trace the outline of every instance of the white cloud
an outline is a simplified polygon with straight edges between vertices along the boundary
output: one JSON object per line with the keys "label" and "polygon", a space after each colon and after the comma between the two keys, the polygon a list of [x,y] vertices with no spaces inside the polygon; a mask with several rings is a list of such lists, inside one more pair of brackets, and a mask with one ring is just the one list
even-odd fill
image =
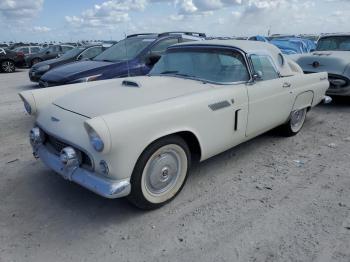
{"label": "white cloud", "polygon": [[44,26],[34,26],[32,30],[33,32],[38,33],[46,33],[51,31],[51,28]]}
{"label": "white cloud", "polygon": [[24,20],[29,19],[37,15],[41,10],[43,6],[44,0],[1,0],[0,3],[0,17],[1,17],[12,20],[19,20],[19,22]]}
{"label": "white cloud", "polygon": [[116,25],[130,20],[128,12],[131,11],[140,11],[144,10],[147,4],[147,0],[110,0],[98,5],[96,4],[93,8],[83,11],[80,16],[66,16],[65,18],[67,22],[71,25],[75,27],[112,27]]}

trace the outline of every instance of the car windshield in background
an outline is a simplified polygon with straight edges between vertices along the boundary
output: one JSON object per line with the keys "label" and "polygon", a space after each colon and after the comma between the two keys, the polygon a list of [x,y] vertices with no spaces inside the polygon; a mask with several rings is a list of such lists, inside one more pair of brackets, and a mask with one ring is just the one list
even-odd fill
{"label": "car windshield in background", "polygon": [[246,81],[250,80],[243,56],[239,52],[231,50],[213,49],[199,49],[193,50],[193,48],[186,49],[182,48],[180,49],[176,49],[170,50],[165,54],[161,58],[151,71],[149,75],[171,75],[175,76],[193,78],[206,81],[220,83],[228,83]]}
{"label": "car windshield in background", "polygon": [[72,49],[63,54],[60,58],[65,59],[73,58],[74,57],[79,54],[84,50],[86,49],[84,48],[75,48],[73,49]]}
{"label": "car windshield in background", "polygon": [[109,48],[105,51],[93,59],[93,60],[98,61],[107,61],[114,62],[128,60],[135,58],[138,54],[153,42],[156,40],[154,39],[148,38],[134,37],[130,37],[132,38],[127,38],[121,41]]}
{"label": "car windshield in background", "polygon": [[318,42],[316,51],[350,51],[350,36],[334,36],[332,37],[327,37],[321,38]]}

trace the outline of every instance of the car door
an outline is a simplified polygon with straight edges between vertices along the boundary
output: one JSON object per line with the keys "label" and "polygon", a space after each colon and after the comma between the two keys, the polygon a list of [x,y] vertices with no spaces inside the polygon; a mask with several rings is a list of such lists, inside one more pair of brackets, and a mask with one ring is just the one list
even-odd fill
{"label": "car door", "polygon": [[254,77],[254,81],[247,86],[249,101],[249,107],[248,122],[246,132],[246,136],[255,136],[271,129],[283,123],[288,119],[293,101],[293,98],[291,88],[291,83],[285,78],[280,77],[272,58],[268,55],[264,54],[250,54],[250,60]]}
{"label": "car door", "polygon": [[[161,40],[151,47],[151,48],[148,53],[147,51],[146,57],[151,54],[162,55],[166,50],[169,46],[179,43],[179,39],[178,37],[174,37],[172,38],[166,38],[168,39]],[[146,74],[152,69],[153,65],[151,64],[144,63],[141,70],[143,74]]]}

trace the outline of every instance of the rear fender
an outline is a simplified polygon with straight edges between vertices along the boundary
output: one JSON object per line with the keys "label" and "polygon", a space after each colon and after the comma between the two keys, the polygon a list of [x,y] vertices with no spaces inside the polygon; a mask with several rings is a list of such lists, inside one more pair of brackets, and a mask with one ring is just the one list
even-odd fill
{"label": "rear fender", "polygon": [[314,97],[314,92],[312,91],[305,91],[297,96],[294,103],[293,107],[293,111],[299,110],[301,109],[308,108],[312,106],[312,104]]}

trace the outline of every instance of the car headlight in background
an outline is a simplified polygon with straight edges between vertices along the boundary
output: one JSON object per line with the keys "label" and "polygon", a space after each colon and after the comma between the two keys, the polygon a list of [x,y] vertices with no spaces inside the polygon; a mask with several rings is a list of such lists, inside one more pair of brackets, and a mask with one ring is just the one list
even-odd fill
{"label": "car headlight in background", "polygon": [[78,79],[70,82],[70,84],[76,83],[80,83],[89,82],[97,80],[97,78],[101,76],[103,74],[97,74],[99,75],[95,75],[91,76]]}
{"label": "car headlight in background", "polygon": [[104,143],[103,141],[94,129],[89,125],[85,123],[85,128],[87,132],[89,137],[90,143],[94,149],[98,152],[102,152],[104,148]]}
{"label": "car headlight in background", "polygon": [[44,65],[39,67],[38,66],[37,71],[48,71],[50,69],[50,65]]}

